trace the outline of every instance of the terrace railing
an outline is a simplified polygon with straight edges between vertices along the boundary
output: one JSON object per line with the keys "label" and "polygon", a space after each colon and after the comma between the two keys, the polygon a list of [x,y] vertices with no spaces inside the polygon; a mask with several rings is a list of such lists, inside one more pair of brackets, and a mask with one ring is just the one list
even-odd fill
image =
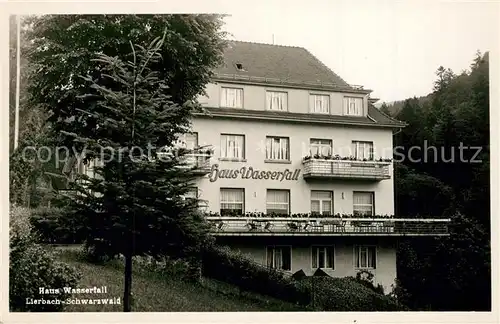
{"label": "terrace railing", "polygon": [[324,159],[322,158],[316,159],[312,158],[303,160],[304,172],[304,178],[325,178],[348,179],[354,179],[378,181],[385,179],[390,179],[390,172],[389,170],[390,162],[374,161],[360,161]]}
{"label": "terrace railing", "polygon": [[324,217],[302,217],[298,218],[290,217],[249,217],[243,216],[239,217],[225,216],[206,216],[207,220],[213,224],[212,231],[214,235],[223,236],[288,236],[292,235],[305,236],[406,236],[447,236],[450,219],[416,219],[394,218],[346,218]]}

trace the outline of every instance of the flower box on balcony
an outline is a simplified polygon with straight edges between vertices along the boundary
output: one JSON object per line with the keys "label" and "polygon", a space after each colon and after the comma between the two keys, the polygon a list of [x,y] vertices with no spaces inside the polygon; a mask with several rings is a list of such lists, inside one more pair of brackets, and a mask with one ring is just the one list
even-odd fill
{"label": "flower box on balcony", "polygon": [[371,160],[369,161],[357,160],[351,157],[347,158],[341,158],[337,156],[333,157],[328,157],[318,158],[314,157],[306,157],[303,159],[304,171],[304,178],[330,178],[367,180],[378,181],[386,179],[390,179],[390,169],[389,171],[390,161],[387,159]]}

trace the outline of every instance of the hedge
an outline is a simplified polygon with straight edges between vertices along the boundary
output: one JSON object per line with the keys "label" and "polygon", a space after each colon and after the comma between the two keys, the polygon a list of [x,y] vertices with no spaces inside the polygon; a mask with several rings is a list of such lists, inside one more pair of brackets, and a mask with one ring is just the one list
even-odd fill
{"label": "hedge", "polygon": [[62,291],[61,294],[39,294],[39,288],[44,287],[49,288],[72,287],[77,285],[80,275],[74,268],[64,263],[58,261],[54,254],[36,243],[29,220],[30,212],[28,209],[11,206],[10,213],[10,253],[9,276],[9,307],[11,311],[59,311],[63,309],[64,304],[31,304],[26,302],[31,298],[36,299],[56,299],[63,300],[70,296]]}
{"label": "hedge", "polygon": [[309,277],[299,282],[301,286],[313,292],[314,299],[312,301],[315,308],[325,311],[401,311],[408,310],[405,306],[399,305],[396,300],[391,297],[378,293],[367,287],[361,284],[353,277],[340,278],[324,277]]}
{"label": "hedge", "polygon": [[308,305],[311,300],[310,293],[307,288],[301,288],[293,278],[279,271],[267,268],[255,263],[247,258],[239,252],[233,251],[226,247],[209,246],[202,251],[202,275],[211,278],[237,286],[242,290],[250,291],[261,294],[266,295],[290,302],[297,303],[301,305]]}

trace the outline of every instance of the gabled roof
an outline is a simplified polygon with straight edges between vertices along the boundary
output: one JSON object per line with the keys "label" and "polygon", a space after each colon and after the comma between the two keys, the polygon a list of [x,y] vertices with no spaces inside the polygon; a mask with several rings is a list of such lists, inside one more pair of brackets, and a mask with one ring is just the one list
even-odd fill
{"label": "gabled roof", "polygon": [[[350,85],[325,65],[306,49],[299,47],[276,45],[237,41],[229,41],[224,54],[224,64],[216,70],[214,80],[219,81],[243,83],[247,82],[273,84],[280,86],[299,86],[310,89],[326,89],[336,91],[370,93],[371,91]],[[369,102],[368,107],[368,116],[363,117],[313,114],[240,109],[208,108],[209,115],[216,117],[222,117],[248,119],[262,119],[312,123],[335,124],[397,128],[407,125],[390,117],[380,111]]]}
{"label": "gabled roof", "polygon": [[[225,79],[248,80],[257,82],[267,80],[267,83],[282,83],[309,85],[316,85],[328,88],[335,88],[347,90],[359,91],[359,89],[350,85],[339,76],[331,70],[306,49],[299,47],[276,45],[237,41],[229,41],[224,53],[224,64],[214,71],[216,79]],[[368,90],[363,90],[363,92],[371,92]],[[240,65],[241,69],[237,67]]]}

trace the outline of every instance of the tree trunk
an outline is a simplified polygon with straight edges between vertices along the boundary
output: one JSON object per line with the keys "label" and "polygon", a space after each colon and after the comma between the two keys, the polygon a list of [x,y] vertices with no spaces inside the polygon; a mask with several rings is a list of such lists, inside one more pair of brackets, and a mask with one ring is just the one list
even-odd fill
{"label": "tree trunk", "polygon": [[132,253],[128,252],[125,256],[125,262],[124,281],[125,279],[124,286],[124,299],[123,297],[124,302],[123,311],[126,312],[131,312],[131,300],[132,278]]}

